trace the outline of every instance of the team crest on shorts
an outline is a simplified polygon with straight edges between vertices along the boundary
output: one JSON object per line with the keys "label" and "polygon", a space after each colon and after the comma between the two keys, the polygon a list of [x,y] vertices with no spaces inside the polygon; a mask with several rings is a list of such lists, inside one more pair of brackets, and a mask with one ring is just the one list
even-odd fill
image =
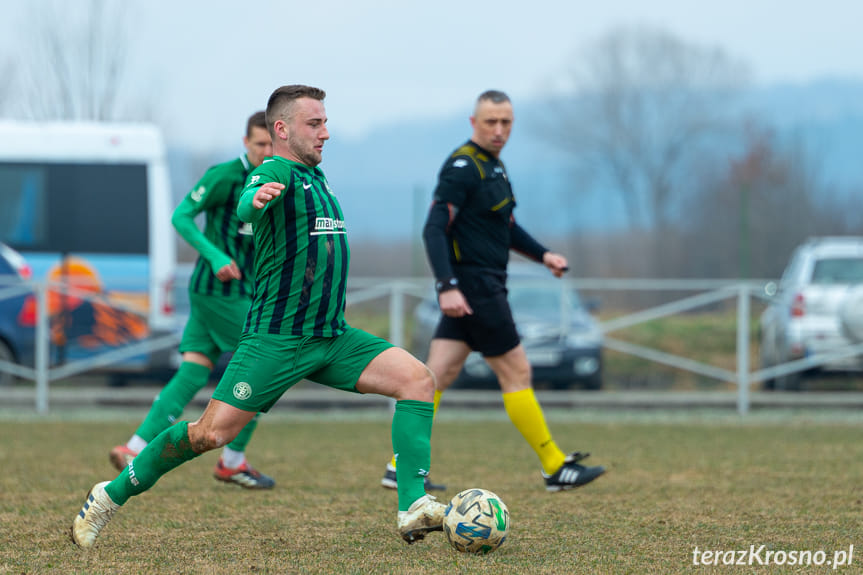
{"label": "team crest on shorts", "polygon": [[244,400],[249,398],[252,394],[252,389],[250,385],[246,382],[241,382],[236,383],[233,389],[233,394],[236,399],[240,400]]}

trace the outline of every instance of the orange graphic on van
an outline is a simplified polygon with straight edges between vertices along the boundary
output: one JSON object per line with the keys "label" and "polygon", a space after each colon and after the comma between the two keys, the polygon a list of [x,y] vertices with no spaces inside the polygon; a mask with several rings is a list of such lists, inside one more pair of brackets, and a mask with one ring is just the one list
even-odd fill
{"label": "orange graphic on van", "polygon": [[[147,298],[133,294],[113,294],[104,291],[103,284],[96,269],[83,258],[68,256],[50,268],[46,279],[53,285],[60,284],[59,288],[49,287],[47,295],[50,321],[51,340],[54,345],[65,345],[71,341],[87,348],[94,348],[102,345],[115,346],[144,338],[149,334],[146,318]],[[27,298],[19,316],[19,322],[23,325],[35,325],[37,306],[36,297],[31,295]],[[121,303],[125,306],[134,305],[135,311],[115,308],[111,303]]]}

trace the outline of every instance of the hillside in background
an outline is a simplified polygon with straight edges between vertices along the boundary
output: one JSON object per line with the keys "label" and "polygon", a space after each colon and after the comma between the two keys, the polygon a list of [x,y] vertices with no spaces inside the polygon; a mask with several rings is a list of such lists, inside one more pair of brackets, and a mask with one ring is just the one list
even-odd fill
{"label": "hillside in background", "polygon": [[[353,241],[404,242],[417,237],[434,188],[437,173],[447,154],[470,137],[469,109],[463,115],[389,124],[382,121],[380,127],[358,141],[338,138],[338,118],[331,118],[329,124],[332,138],[325,148],[322,166],[346,213],[346,222]],[[747,114],[773,126],[783,138],[803,142],[820,180],[831,193],[847,195],[863,189],[863,173],[858,156],[863,146],[863,80],[827,79],[804,85],[776,85],[754,89],[742,102]],[[516,216],[540,237],[544,234],[557,235],[576,230],[582,232],[615,230],[625,224],[614,195],[602,190],[578,190],[579,183],[572,178],[567,157],[540,138],[532,119],[547,115],[547,105],[540,101],[515,102],[516,122],[513,135],[503,154],[519,204]],[[171,151],[172,176],[177,201],[189,189],[207,162],[186,157],[180,149]],[[235,147],[215,156],[225,160],[239,152]],[[576,203],[570,200],[577,189],[580,193]]]}

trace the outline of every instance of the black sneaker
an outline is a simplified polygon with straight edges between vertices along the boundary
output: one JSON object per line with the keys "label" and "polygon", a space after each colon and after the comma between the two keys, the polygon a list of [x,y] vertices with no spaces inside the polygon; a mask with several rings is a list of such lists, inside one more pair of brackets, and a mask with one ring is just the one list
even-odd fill
{"label": "black sneaker", "polygon": [[563,465],[552,475],[547,475],[543,472],[542,474],[545,480],[547,491],[554,492],[576,488],[589,483],[607,471],[603,466],[586,467],[578,463],[590,455],[588,453],[574,452],[567,455]]}
{"label": "black sneaker", "polygon": [[[381,484],[384,488],[396,490],[397,488],[397,481],[396,470],[389,462],[386,467],[385,473],[381,480]],[[425,476],[424,481],[425,491],[443,491],[446,489],[446,485],[442,484],[433,484],[429,478]]]}

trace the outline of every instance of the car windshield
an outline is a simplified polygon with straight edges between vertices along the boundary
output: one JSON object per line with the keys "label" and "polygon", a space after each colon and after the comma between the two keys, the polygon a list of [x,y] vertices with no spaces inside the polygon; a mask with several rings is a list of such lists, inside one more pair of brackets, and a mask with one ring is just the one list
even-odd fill
{"label": "car windshield", "polygon": [[859,258],[831,258],[829,259],[821,259],[815,262],[813,270],[811,283],[820,285],[843,284],[847,284],[863,282],[863,259]]}
{"label": "car windshield", "polygon": [[509,290],[509,300],[513,311],[524,314],[547,316],[552,315],[559,315],[561,308],[561,294],[566,294],[566,303],[572,308],[576,308],[580,305],[576,294],[570,291],[566,292],[556,285],[548,286],[528,285],[520,286],[514,283]]}

